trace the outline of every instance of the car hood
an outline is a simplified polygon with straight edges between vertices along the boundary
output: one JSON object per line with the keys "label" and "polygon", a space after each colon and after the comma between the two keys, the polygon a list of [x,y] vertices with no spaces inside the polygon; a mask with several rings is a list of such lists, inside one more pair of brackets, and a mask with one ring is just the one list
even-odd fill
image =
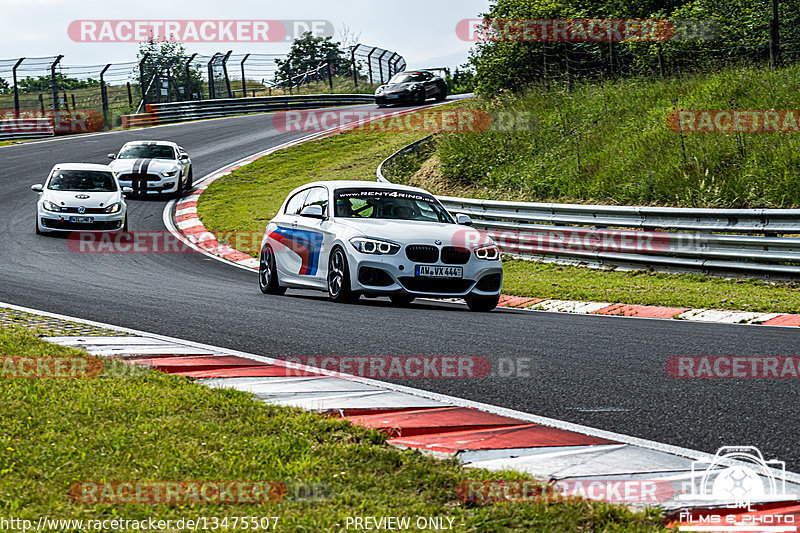
{"label": "car hood", "polygon": [[176,160],[158,159],[117,159],[110,162],[109,166],[114,172],[121,173],[157,173],[175,170],[180,168],[179,164]]}
{"label": "car hood", "polygon": [[371,219],[337,218],[336,222],[352,230],[354,234],[379,239],[385,239],[401,244],[435,244],[438,239],[442,245],[466,246],[471,248],[478,244],[487,244],[492,242],[488,236],[474,229],[467,226],[455,224],[384,219]]}
{"label": "car hood", "polygon": [[406,82],[408,83],[390,84],[386,84],[382,86],[385,93],[386,92],[401,92],[404,90],[410,89],[412,85],[422,84],[422,82]]}
{"label": "car hood", "polygon": [[[120,191],[112,192],[95,192],[73,191],[56,191],[48,189],[44,191],[43,198],[54,202],[60,206],[69,207],[105,207],[115,202],[121,201]],[[88,196],[88,198],[78,198],[78,196]]]}

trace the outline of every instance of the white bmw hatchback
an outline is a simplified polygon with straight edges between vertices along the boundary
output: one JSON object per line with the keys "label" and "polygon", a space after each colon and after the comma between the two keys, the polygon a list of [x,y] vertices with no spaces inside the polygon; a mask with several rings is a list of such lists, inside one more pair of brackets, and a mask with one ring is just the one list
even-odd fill
{"label": "white bmw hatchback", "polygon": [[128,231],[127,216],[127,207],[123,196],[132,189],[121,187],[111,169],[105,165],[77,163],[63,163],[54,166],[45,183],[31,186],[32,191],[40,193],[37,204],[36,233],[83,231]]}
{"label": "white bmw hatchback", "polygon": [[416,297],[464,298],[472,311],[488,311],[494,309],[498,302],[503,272],[498,248],[488,237],[470,227],[471,221],[466,215],[457,215],[458,223],[431,194],[419,188],[373,182],[351,181],[326,181],[307,184],[291,192],[278,213],[268,224],[261,244],[259,276],[260,290],[266,294],[282,294],[290,287],[327,291],[334,302],[352,301],[362,295],[369,297],[387,296],[396,304],[408,304]]}

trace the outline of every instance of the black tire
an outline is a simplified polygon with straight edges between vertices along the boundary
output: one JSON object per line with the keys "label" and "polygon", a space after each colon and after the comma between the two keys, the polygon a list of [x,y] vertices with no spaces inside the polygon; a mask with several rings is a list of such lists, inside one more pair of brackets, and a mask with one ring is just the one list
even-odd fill
{"label": "black tire", "polygon": [[389,296],[392,303],[399,306],[404,306],[408,305],[414,301],[415,297],[410,295],[404,294],[394,294]]}
{"label": "black tire", "polygon": [[127,214],[126,214],[123,225],[121,231],[124,232],[129,232],[129,226],[127,216]]}
{"label": "black tire", "polygon": [[439,91],[437,92],[436,99],[437,103],[445,100],[447,96],[447,88],[444,84],[439,86]]}
{"label": "black tire", "polygon": [[278,276],[275,261],[274,254],[272,250],[269,246],[265,246],[261,251],[259,261],[259,286],[262,293],[274,295],[283,295],[286,291],[286,287],[281,287],[278,280]]}
{"label": "black tire", "polygon": [[489,312],[496,308],[499,301],[499,293],[498,295],[487,297],[469,296],[465,298],[468,308],[474,312]]}
{"label": "black tire", "polygon": [[345,253],[340,246],[334,248],[329,257],[327,281],[328,291],[329,296],[332,301],[338,303],[348,303],[354,301],[358,296],[352,292],[350,280],[349,266]]}
{"label": "black tire", "polygon": [[425,104],[426,100],[427,100],[426,95],[426,90],[423,88],[420,93],[416,100],[417,104],[421,105]]}
{"label": "black tire", "polygon": [[37,217],[35,221],[35,231],[37,235],[43,235],[43,233],[40,229],[39,227],[38,214]]}
{"label": "black tire", "polygon": [[187,177],[184,190],[187,191],[191,190],[193,186],[193,172],[191,168],[191,166]]}

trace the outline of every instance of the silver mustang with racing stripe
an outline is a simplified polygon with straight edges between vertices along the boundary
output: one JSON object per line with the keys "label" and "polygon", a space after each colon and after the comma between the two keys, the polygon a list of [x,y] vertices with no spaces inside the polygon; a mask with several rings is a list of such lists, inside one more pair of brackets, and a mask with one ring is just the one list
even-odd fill
{"label": "silver mustang with racing stripe", "polygon": [[134,194],[146,195],[151,194],[179,194],[190,189],[193,183],[192,164],[188,153],[174,142],[166,141],[133,141],[125,144],[120,150],[118,154],[108,154],[108,158],[113,160],[109,165],[116,174],[121,186],[130,187],[134,190]]}
{"label": "silver mustang with racing stripe", "polygon": [[276,217],[269,222],[261,244],[259,278],[260,290],[266,294],[282,294],[290,287],[327,291],[332,300],[338,302],[352,301],[362,295],[369,297],[387,296],[396,304],[408,304],[417,297],[464,298],[471,310],[484,311],[494,309],[498,303],[503,271],[498,248],[489,237],[470,227],[471,219],[462,213],[454,219],[433,195],[419,188],[371,182],[351,181],[322,181],[307,184],[291,192]]}

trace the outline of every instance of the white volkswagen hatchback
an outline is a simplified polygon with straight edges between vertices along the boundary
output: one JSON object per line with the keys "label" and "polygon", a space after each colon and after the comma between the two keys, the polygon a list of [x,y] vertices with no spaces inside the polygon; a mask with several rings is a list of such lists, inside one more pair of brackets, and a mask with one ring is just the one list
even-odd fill
{"label": "white volkswagen hatchback", "polygon": [[373,182],[351,181],[326,181],[307,184],[291,192],[278,213],[268,224],[261,244],[259,278],[260,290],[266,294],[283,294],[288,287],[323,290],[336,302],[352,301],[360,296],[387,296],[396,304],[408,304],[416,297],[464,298],[472,311],[488,311],[494,309],[498,302],[502,278],[502,267],[499,250],[490,238],[470,227],[471,221],[467,215],[457,215],[458,223],[431,194],[419,188]]}
{"label": "white volkswagen hatchback", "polygon": [[105,165],[78,163],[63,163],[54,166],[45,183],[31,186],[32,191],[40,193],[37,204],[36,233],[83,231],[128,231],[127,216],[127,207],[123,195],[133,190],[121,187],[114,174],[109,167]]}

